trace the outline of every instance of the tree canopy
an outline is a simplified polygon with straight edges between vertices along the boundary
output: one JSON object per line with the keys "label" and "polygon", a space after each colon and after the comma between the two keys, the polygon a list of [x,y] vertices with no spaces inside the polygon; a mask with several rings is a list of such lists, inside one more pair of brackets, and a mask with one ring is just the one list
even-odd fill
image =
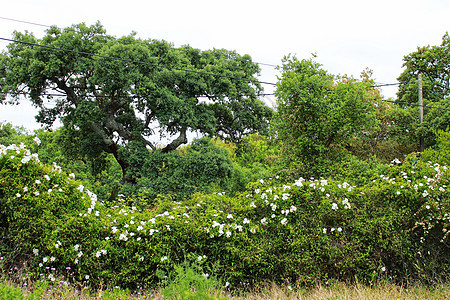
{"label": "tree canopy", "polygon": [[375,107],[369,92],[370,81],[366,80],[359,82],[350,78],[333,76],[323,69],[320,64],[312,60],[299,60],[295,57],[286,57],[281,69],[282,73],[276,92],[278,99],[278,107],[275,125],[278,137],[282,142],[285,155],[295,160],[300,160],[304,166],[317,167],[325,158],[330,158],[335,154],[344,150],[358,133],[373,127],[376,123],[374,112]]}
{"label": "tree canopy", "polygon": [[418,47],[417,51],[411,53],[405,56],[403,66],[406,67],[398,79],[400,83],[399,90],[397,95],[400,102],[418,104],[418,73],[422,74],[423,103],[427,106],[445,108],[443,109],[437,109],[424,107],[424,118],[423,123],[417,126],[416,135],[425,137],[425,147],[433,146],[436,141],[436,132],[439,130],[446,130],[450,123],[450,115],[448,109],[450,109],[449,97],[450,93],[450,35],[447,33],[443,36],[441,45]]}
{"label": "tree canopy", "polygon": [[156,150],[156,142],[163,137],[169,140],[162,150],[168,152],[187,142],[187,132],[194,131],[235,141],[248,133],[265,132],[272,112],[257,96],[262,89],[256,77],[260,71],[258,65],[252,62],[250,56],[222,49],[203,51],[187,46],[176,48],[166,41],[138,39],[134,33],[119,39],[108,35],[102,25],[98,23],[89,27],[82,23],[65,29],[51,27],[42,39],[38,39],[31,32],[14,33],[14,42],[8,45],[8,50],[0,56],[1,90],[15,101],[20,101],[25,94],[39,110],[37,120],[49,126],[59,119],[63,122],[68,138],[90,147],[80,147],[94,156],[103,152],[112,153],[125,171],[128,166],[126,157],[121,156],[119,150],[132,142],[142,148],[147,147]]}

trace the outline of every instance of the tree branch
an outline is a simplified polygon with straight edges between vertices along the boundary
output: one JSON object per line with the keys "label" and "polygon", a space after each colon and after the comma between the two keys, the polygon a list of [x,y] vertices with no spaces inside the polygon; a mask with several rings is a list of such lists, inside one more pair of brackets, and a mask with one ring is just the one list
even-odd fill
{"label": "tree branch", "polygon": [[187,142],[187,133],[186,135],[187,128],[185,127],[183,127],[180,132],[180,135],[174,140],[164,148],[162,150],[163,153],[167,153],[174,150],[180,146],[180,145],[188,143]]}

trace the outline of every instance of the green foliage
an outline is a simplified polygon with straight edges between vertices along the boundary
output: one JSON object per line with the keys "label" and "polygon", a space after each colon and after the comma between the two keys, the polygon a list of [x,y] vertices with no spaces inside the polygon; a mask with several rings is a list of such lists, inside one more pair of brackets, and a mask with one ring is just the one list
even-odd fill
{"label": "green foliage", "polygon": [[18,300],[25,299],[25,298],[21,289],[19,288],[6,283],[0,283],[0,299],[5,300]]}
{"label": "green foliage", "polygon": [[23,128],[14,126],[10,123],[1,123],[0,121],[0,144],[5,145],[18,144],[22,143],[26,144],[30,144],[32,139],[31,135]]}
{"label": "green foliage", "polygon": [[328,73],[317,63],[312,60],[304,60],[300,61],[294,57],[286,57],[281,68],[282,75],[277,86],[276,94],[278,98],[278,109],[273,125],[278,137],[282,144],[282,152],[284,157],[289,163],[299,161],[301,167],[308,171],[312,175],[325,175],[325,167],[345,156],[345,149],[359,132],[370,129],[376,124],[373,101],[369,97],[370,80],[365,80],[361,82],[348,78],[338,78]]}
{"label": "green foliage", "polygon": [[399,101],[413,103],[417,103],[418,95],[418,73],[423,73],[423,97],[431,102],[439,102],[446,98],[449,94],[449,83],[450,69],[449,71],[450,59],[449,49],[450,43],[450,35],[447,33],[443,36],[441,45],[437,46],[430,46],[418,47],[417,51],[410,53],[403,58],[405,70],[401,74],[398,79],[402,83],[399,87],[398,96]]}
{"label": "green foliage", "polygon": [[168,299],[212,299],[226,299],[219,297],[220,289],[220,283],[213,277],[206,273],[200,274],[198,271],[198,266],[195,264],[191,266],[188,262],[181,265],[177,265],[167,279],[169,283],[161,290],[161,294]]}
{"label": "green foliage", "polygon": [[115,199],[121,187],[120,181],[122,180],[122,172],[119,165],[111,154],[107,155],[104,153],[96,157],[84,155],[85,151],[77,152],[80,145],[70,139],[66,130],[63,127],[52,131],[37,130],[35,133],[40,142],[34,145],[34,151],[38,154],[40,159],[43,163],[50,164],[55,163],[68,173],[73,173],[77,179],[81,181],[84,186],[96,194],[102,199],[109,201]]}
{"label": "green foliage", "polygon": [[[227,190],[234,171],[232,162],[226,149],[218,147],[209,138],[204,138],[195,141],[189,146],[179,151],[174,151],[167,153],[158,150],[151,152],[148,158],[136,154],[137,152],[128,151],[130,159],[137,159],[132,165],[136,166],[137,186],[130,186],[131,190],[128,191],[136,194],[141,193],[151,200],[155,198],[159,194],[174,195],[179,199],[183,199],[196,192],[212,192],[218,190]],[[126,185],[124,191],[126,191]]]}

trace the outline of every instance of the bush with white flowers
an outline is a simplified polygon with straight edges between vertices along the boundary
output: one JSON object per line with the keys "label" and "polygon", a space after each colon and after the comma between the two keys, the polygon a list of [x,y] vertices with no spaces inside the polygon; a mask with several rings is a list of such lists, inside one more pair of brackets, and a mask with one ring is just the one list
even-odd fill
{"label": "bush with white flowers", "polygon": [[159,195],[153,207],[142,210],[136,207],[118,204],[113,207],[104,206],[101,200],[56,166],[44,165],[23,146],[2,146],[0,150],[0,230],[3,237],[0,250],[10,265],[27,260],[34,270],[51,280],[64,275],[64,280],[124,287],[155,286],[173,267],[189,259],[202,265],[202,272],[216,276],[233,285],[240,282],[285,281],[312,284],[332,278],[339,280],[373,280],[375,276],[388,276],[395,280],[449,275],[449,199],[448,195],[449,175],[446,167],[413,160],[385,167],[383,174],[376,174],[363,185],[329,179],[299,179],[291,184],[273,184],[272,179],[261,180],[249,185],[246,192],[236,197],[227,197],[225,193],[205,194],[199,193],[181,201],[171,196]]}

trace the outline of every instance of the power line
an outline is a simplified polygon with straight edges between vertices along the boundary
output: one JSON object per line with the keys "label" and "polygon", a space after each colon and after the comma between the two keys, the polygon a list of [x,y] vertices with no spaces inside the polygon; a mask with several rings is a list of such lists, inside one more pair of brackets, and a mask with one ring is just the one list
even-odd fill
{"label": "power line", "polygon": [[425,108],[431,108],[443,110],[450,110],[450,109],[446,108],[430,106],[415,104],[406,102],[402,102],[389,100],[383,100],[381,101],[388,102],[398,104],[400,104],[412,106],[417,106]]}
{"label": "power line", "polygon": [[22,41],[4,38],[0,37],[0,40],[28,45],[31,46],[35,46],[52,50],[56,50],[85,55],[109,59],[126,62],[151,66],[155,67],[164,68],[172,70],[183,71],[190,73],[220,77],[238,80],[269,85],[276,85],[275,83],[260,81],[238,77],[230,76],[219,74],[200,71],[171,67],[166,65],[154,64],[145,62],[114,57],[92,53],[62,48],[44,45]]}
{"label": "power line", "polygon": [[38,26],[50,28],[53,26],[41,24],[27,21],[19,20],[11,18],[4,17],[0,16],[0,19],[2,19],[4,20],[16,22],[28,24]]}
{"label": "power line", "polygon": [[[0,19],[15,22],[27,24],[48,28],[55,27],[61,30],[67,30],[69,31],[80,32],[74,29],[58,27],[59,26],[54,25],[54,26],[43,24],[32,22],[21,20],[10,18],[0,16]],[[279,66],[276,65],[267,63],[255,62],[253,62],[260,65],[267,66],[275,68]],[[182,50],[184,49],[177,48],[177,50]]]}

